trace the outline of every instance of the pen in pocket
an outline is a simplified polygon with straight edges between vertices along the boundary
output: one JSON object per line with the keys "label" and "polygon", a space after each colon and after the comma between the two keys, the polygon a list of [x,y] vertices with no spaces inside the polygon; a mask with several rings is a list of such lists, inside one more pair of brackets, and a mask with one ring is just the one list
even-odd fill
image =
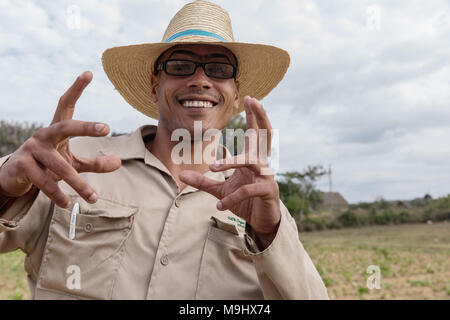
{"label": "pen in pocket", "polygon": [[75,238],[76,220],[77,216],[79,213],[79,204],[80,203],[76,202],[73,207],[71,215],[69,233],[69,239],[72,240]]}

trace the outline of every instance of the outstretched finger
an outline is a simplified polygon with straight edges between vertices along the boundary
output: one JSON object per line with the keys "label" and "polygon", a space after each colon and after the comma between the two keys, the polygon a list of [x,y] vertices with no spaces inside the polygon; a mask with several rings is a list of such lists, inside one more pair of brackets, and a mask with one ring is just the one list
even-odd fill
{"label": "outstretched finger", "polygon": [[232,208],[240,203],[245,200],[255,197],[261,197],[271,194],[272,190],[268,184],[255,183],[253,184],[249,184],[242,186],[235,191],[225,197],[218,202],[217,207],[220,210],[227,210]]}
{"label": "outstretched finger", "polygon": [[77,120],[63,120],[48,127],[40,130],[39,137],[42,140],[50,142],[52,145],[56,145],[60,142],[67,138],[71,137],[80,136],[84,136],[99,137],[107,135],[109,132],[109,127],[107,124],[94,122],[88,122]]}
{"label": "outstretched finger", "polygon": [[34,158],[41,164],[49,170],[56,174],[58,176],[74,189],[78,194],[88,202],[95,203],[97,199],[97,195],[93,189],[78,173],[56,150],[50,152],[46,151],[40,151],[40,149],[33,154]]}
{"label": "outstretched finger", "polygon": [[230,169],[247,168],[251,170],[254,174],[258,175],[262,175],[262,168],[265,168],[260,165],[261,164],[253,163],[230,163],[226,164],[212,164],[210,165],[211,171],[215,171],[216,172],[221,171],[225,171]]}
{"label": "outstretched finger", "polygon": [[62,95],[60,99],[51,124],[61,121],[65,120],[72,119],[74,111],[75,105],[77,101],[86,87],[92,80],[93,76],[92,72],[86,71],[79,76],[68,90]]}
{"label": "outstretched finger", "polygon": [[255,116],[253,109],[254,99],[249,96],[245,96],[244,99],[244,108],[246,115],[246,129],[253,129],[257,130],[258,129],[258,125],[256,121]]}
{"label": "outstretched finger", "polygon": [[259,129],[272,129],[270,122],[268,118],[267,114],[262,105],[257,99],[253,98],[252,98],[250,103],[252,106],[253,113],[255,117],[257,125]]}
{"label": "outstretched finger", "polygon": [[[264,163],[268,163],[268,159],[271,149],[272,131],[272,127],[265,111],[261,103],[257,99],[246,96],[244,100],[247,120],[248,125],[247,128],[245,144],[245,151],[249,153],[253,152],[259,155]],[[254,132],[248,132],[252,130]]]}
{"label": "outstretched finger", "polygon": [[112,155],[102,156],[94,158],[80,158],[73,155],[75,162],[72,164],[76,171],[80,173],[82,172],[86,172],[105,173],[115,171],[121,167],[121,160],[118,156]]}
{"label": "outstretched finger", "polygon": [[223,182],[221,182],[210,179],[195,171],[189,170],[185,170],[180,173],[179,178],[182,182],[193,187],[211,194],[220,200],[221,195],[220,192]]}
{"label": "outstretched finger", "polygon": [[28,176],[32,184],[39,188],[42,192],[48,196],[55,204],[63,208],[68,208],[70,205],[70,198],[62,192],[55,181],[48,175],[35,161],[35,165],[31,165],[28,169]]}
{"label": "outstretched finger", "polygon": [[267,166],[267,164],[263,162],[259,159],[252,153],[249,154],[245,153],[236,156],[218,160],[214,163],[210,165],[211,171],[225,171],[225,170],[241,168],[246,167],[252,171],[256,174],[261,175],[261,168]]}
{"label": "outstretched finger", "polygon": [[250,98],[248,101],[249,110],[250,109],[252,110],[253,120],[255,122],[258,129],[258,150],[261,148],[268,151],[263,152],[264,155],[269,155],[271,147],[272,127],[269,119],[262,105],[258,100],[254,98]]}

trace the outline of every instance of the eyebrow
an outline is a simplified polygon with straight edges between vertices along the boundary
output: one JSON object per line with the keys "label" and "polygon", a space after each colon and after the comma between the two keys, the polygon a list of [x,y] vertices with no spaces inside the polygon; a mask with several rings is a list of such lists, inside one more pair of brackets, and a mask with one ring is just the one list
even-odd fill
{"label": "eyebrow", "polygon": [[[168,58],[175,54],[184,54],[188,55],[192,57],[199,57],[198,55],[190,51],[184,50],[175,50],[170,54]],[[223,58],[227,59],[231,64],[230,58],[227,55],[219,53],[213,53],[202,57],[209,58]]]}

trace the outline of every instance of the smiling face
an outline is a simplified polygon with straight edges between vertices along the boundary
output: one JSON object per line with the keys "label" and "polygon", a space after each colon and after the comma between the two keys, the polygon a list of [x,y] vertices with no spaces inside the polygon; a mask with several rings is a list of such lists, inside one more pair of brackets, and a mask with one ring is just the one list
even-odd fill
{"label": "smiling face", "polygon": [[[187,76],[177,76],[169,75],[160,70],[157,75],[153,75],[151,80],[153,89],[152,94],[153,99],[158,103],[159,115],[159,126],[165,127],[170,133],[174,130],[180,128],[186,128],[193,137],[194,127],[194,121],[202,121],[202,128],[203,132],[208,129],[215,128],[220,130],[225,127],[233,115],[233,111],[239,107],[239,88],[238,83],[234,78],[228,79],[220,79],[208,77],[200,65],[193,75]],[[222,62],[236,65],[235,57],[229,50],[221,46],[213,45],[178,45],[167,50],[158,60],[158,64],[168,59],[190,60],[196,62]]]}

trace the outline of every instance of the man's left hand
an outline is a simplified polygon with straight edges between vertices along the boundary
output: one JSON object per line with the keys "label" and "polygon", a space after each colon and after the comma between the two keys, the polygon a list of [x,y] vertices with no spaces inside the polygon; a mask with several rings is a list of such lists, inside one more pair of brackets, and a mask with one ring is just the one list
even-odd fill
{"label": "man's left hand", "polygon": [[[238,156],[227,158],[210,165],[211,171],[224,171],[230,169],[235,169],[233,173],[227,180],[220,182],[207,178],[195,171],[187,170],[181,172],[179,177],[182,182],[209,193],[221,200],[216,204],[219,210],[229,210],[246,221],[249,225],[257,243],[261,250],[269,246],[277,232],[281,217],[278,185],[271,170],[268,166],[268,157],[271,147],[272,127],[265,111],[260,103],[255,98],[244,97],[244,105],[246,114],[247,134],[251,128],[255,141],[250,145],[250,139],[246,133],[245,151]],[[264,152],[259,152],[260,147],[265,147]],[[265,130],[267,134],[261,134]]]}

